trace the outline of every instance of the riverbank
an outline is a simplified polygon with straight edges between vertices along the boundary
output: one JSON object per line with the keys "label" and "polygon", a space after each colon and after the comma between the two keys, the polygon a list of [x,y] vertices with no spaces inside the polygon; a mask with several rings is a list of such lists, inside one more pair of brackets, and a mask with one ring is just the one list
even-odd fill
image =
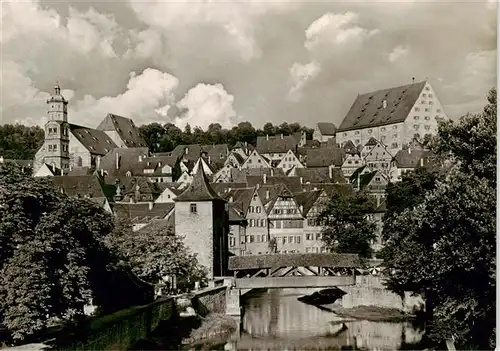
{"label": "riverbank", "polygon": [[197,328],[191,331],[189,337],[183,340],[182,344],[191,347],[195,347],[203,345],[203,348],[208,348],[212,345],[220,344],[222,340],[224,340],[236,331],[238,327],[237,320],[230,316],[224,314],[212,313],[201,319],[201,325]]}
{"label": "riverbank", "polygon": [[405,313],[398,309],[392,308],[388,308],[372,306],[358,306],[353,308],[347,308],[339,307],[331,308],[330,311],[340,317],[350,320],[365,320],[373,322],[391,322],[393,323],[404,322],[414,318],[414,316]]}

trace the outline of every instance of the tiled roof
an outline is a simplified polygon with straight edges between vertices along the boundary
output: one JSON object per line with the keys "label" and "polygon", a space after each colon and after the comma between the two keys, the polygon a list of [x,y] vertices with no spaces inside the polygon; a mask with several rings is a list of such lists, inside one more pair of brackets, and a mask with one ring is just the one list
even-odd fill
{"label": "tiled roof", "polygon": [[335,194],[344,195],[348,195],[352,193],[353,189],[352,185],[344,183],[345,184],[323,183],[313,183],[309,184],[303,184],[304,191],[308,191],[323,190],[330,197]]}
{"label": "tiled roof", "polygon": [[290,192],[291,190],[291,193],[297,193],[302,192],[302,185],[300,182],[300,178],[298,177],[293,177],[282,176],[278,177],[266,177],[266,183],[263,183],[263,179],[261,176],[261,182],[260,180],[259,184],[264,185],[271,185],[275,186],[281,184],[285,185]]}
{"label": "tiled roof", "polygon": [[406,148],[408,149],[399,150],[394,157],[394,161],[395,161],[398,168],[415,168],[420,166],[420,160],[431,154],[429,151],[417,149],[410,149]]}
{"label": "tiled roof", "polygon": [[85,175],[83,176],[57,176],[51,177],[51,181],[58,187],[63,189],[65,193],[69,196],[79,196],[84,197],[89,196],[93,198],[105,197],[105,195],[101,182],[97,176],[93,175]]}
{"label": "tiled roof", "polygon": [[307,157],[306,164],[308,168],[315,167],[327,167],[333,165],[341,167],[345,158],[345,152],[343,149],[334,147],[336,148],[330,148],[308,149],[307,152]]}
{"label": "tiled roof", "polygon": [[378,141],[373,137],[371,137],[365,145],[366,146],[376,146],[378,143]]}
{"label": "tiled roof", "polygon": [[343,146],[342,148],[346,154],[351,154],[351,155],[355,154],[359,154],[359,148],[355,146],[353,142],[350,140],[348,140]]}
{"label": "tiled roof", "polygon": [[154,219],[163,219],[173,210],[175,205],[172,203],[155,203],[151,209],[149,203],[114,203],[113,209],[117,217],[121,219],[128,219],[128,220],[141,223],[148,222]]}
{"label": "tiled roof", "polygon": [[240,169],[233,168],[231,171],[231,178],[233,182],[238,183],[248,183],[247,176],[253,177],[257,177],[266,174],[266,176],[285,176],[284,171],[280,168],[253,168],[238,170]]}
{"label": "tiled roof", "polygon": [[198,170],[194,176],[192,181],[182,194],[180,194],[174,201],[206,201],[219,200],[221,199],[214,191],[210,185],[208,180],[202,167],[198,167]]}
{"label": "tiled roof", "polygon": [[232,222],[241,222],[245,220],[245,219],[242,212],[236,207],[236,204],[231,204],[228,204],[228,213],[229,221]]}
{"label": "tiled roof", "polygon": [[[208,157],[209,155],[211,159],[211,161],[224,160],[226,159],[229,153],[229,148],[227,144],[214,144],[212,145],[201,145],[202,150],[207,153]],[[221,153],[223,157],[221,159]]]}
{"label": "tiled roof", "polygon": [[109,136],[103,131],[89,128],[73,124],[69,124],[71,132],[82,145],[92,154],[103,156],[107,154],[112,150],[118,147]]}
{"label": "tiled roof", "polygon": [[366,165],[364,165],[356,169],[350,177],[349,179],[350,183],[357,182],[358,175],[362,173],[366,168]]}
{"label": "tiled roof", "polygon": [[[147,156],[149,152],[147,148],[115,148],[109,153],[101,158],[100,164],[100,168],[105,170],[110,175],[123,175],[129,171],[135,176],[139,175],[143,175],[144,163],[139,161],[139,157]],[[118,158],[119,169],[116,169],[117,154]]]}
{"label": "tiled roof", "polygon": [[45,163],[45,164],[49,170],[53,175],[59,175],[63,174],[63,171],[59,168],[52,164],[49,164]]}
{"label": "tiled roof", "polygon": [[[362,95],[358,95],[350,109],[338,129],[338,131],[345,131],[364,128],[373,127],[402,122],[406,119],[411,110],[418,98],[426,83],[426,81],[367,93]],[[386,108],[382,107],[384,99],[386,102]]]}
{"label": "tiled roof", "polygon": [[233,189],[229,192],[222,195],[222,198],[228,202],[232,196],[232,201],[231,203],[242,211],[244,215],[246,214],[249,206],[251,202],[255,189],[254,187],[243,188]]}
{"label": "tiled roof", "polygon": [[335,136],[337,128],[334,123],[326,122],[318,122],[317,125],[320,132],[323,136]]}
{"label": "tiled roof", "polygon": [[181,194],[184,190],[184,189],[185,188],[181,187],[182,183],[170,182],[155,182],[155,183],[157,186],[159,188],[163,191],[168,188],[172,193],[177,196]]}
{"label": "tiled roof", "polygon": [[136,235],[156,235],[159,233],[174,235],[175,233],[175,214],[173,213],[166,219],[155,219],[151,220],[148,224],[136,231]]}
{"label": "tiled roof", "polygon": [[227,192],[230,189],[246,188],[247,186],[246,182],[242,183],[210,183],[210,185],[214,191],[218,194],[222,194]]}
{"label": "tiled roof", "polygon": [[317,190],[315,191],[311,191],[295,194],[295,199],[296,203],[300,206],[302,206],[302,215],[306,217],[308,213],[315,203],[321,194],[323,190]]}
{"label": "tiled roof", "polygon": [[295,176],[301,178],[302,178],[302,183],[308,183],[306,182],[315,183],[330,183],[330,172],[328,167],[320,167],[316,168],[295,168]]}
{"label": "tiled roof", "polygon": [[261,136],[257,137],[257,142],[256,147],[257,151],[261,154],[266,153],[285,153],[289,150],[295,152],[297,147],[298,143],[296,136],[283,136],[280,135],[276,136],[271,136],[267,137],[265,136]]}
{"label": "tiled roof", "polygon": [[97,129],[101,131],[116,131],[127,147],[147,147],[146,142],[140,134],[139,130],[131,119],[116,115],[112,114],[108,114],[99,125]]}
{"label": "tiled roof", "polygon": [[84,176],[89,175],[93,172],[92,171],[90,167],[77,167],[69,170],[68,175],[69,176]]}

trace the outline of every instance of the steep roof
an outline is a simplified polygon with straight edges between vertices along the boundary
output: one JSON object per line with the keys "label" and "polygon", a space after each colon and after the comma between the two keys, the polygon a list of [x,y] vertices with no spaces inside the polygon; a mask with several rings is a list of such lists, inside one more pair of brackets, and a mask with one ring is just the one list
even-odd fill
{"label": "steep roof", "polygon": [[227,192],[231,189],[235,189],[246,188],[247,186],[246,182],[242,183],[210,183],[210,185],[214,191],[218,194],[226,193]]}
{"label": "steep roof", "polygon": [[140,134],[139,130],[131,119],[109,113],[98,126],[96,130],[105,131],[116,131],[127,147],[147,147],[146,142]]}
{"label": "steep roof", "polygon": [[402,168],[417,168],[420,164],[420,160],[430,155],[430,152],[426,150],[416,149],[410,149],[406,148],[398,151],[394,157],[394,161],[396,162],[397,167]]}
{"label": "steep roof", "polygon": [[290,150],[295,152],[297,147],[298,143],[297,137],[295,135],[287,136],[277,135],[279,136],[261,136],[257,137],[256,148],[259,154],[266,153],[284,153]]}
{"label": "steep roof", "polygon": [[351,194],[353,190],[352,184],[343,183],[345,184],[325,183],[313,183],[309,184],[303,184],[304,191],[308,191],[323,190],[330,197],[336,194],[344,196]]}
{"label": "steep roof", "polygon": [[190,201],[205,201],[222,200],[215,192],[210,185],[208,180],[202,167],[198,167],[196,174],[194,175],[191,183],[182,194],[181,194],[173,201],[183,201],[181,202]]}
{"label": "steep roof", "polygon": [[246,214],[249,206],[251,202],[255,189],[254,187],[249,187],[245,188],[240,188],[234,189],[222,195],[222,198],[227,201],[232,198],[232,202],[229,202],[232,204],[245,214]]}
{"label": "steep roof", "polygon": [[321,194],[323,190],[318,190],[314,191],[311,191],[295,194],[295,199],[296,203],[300,206],[302,206],[302,216],[306,216],[317,200]]}
{"label": "steep roof", "polygon": [[334,123],[326,122],[318,122],[317,125],[320,132],[323,136],[335,136],[335,135],[337,128]]}
{"label": "steep roof", "polygon": [[53,184],[63,189],[65,193],[69,196],[83,196],[81,197],[89,196],[95,198],[106,197],[106,193],[105,195],[102,184],[98,177],[94,175],[85,175],[83,176],[55,176],[50,178]]}
{"label": "steep roof", "polygon": [[142,223],[150,221],[154,219],[163,219],[173,210],[175,205],[172,203],[155,203],[151,209],[150,208],[148,203],[116,203],[113,205],[113,209],[116,215],[119,219],[127,219],[137,223],[137,222]]}
{"label": "steep roof", "polygon": [[[139,162],[139,158],[143,158],[149,154],[148,148],[140,147],[142,148],[116,148],[100,159],[100,168],[106,170],[109,175],[123,175],[129,171],[134,175],[143,175],[144,167],[148,164],[143,162]],[[117,155],[118,157],[118,170],[116,166]]]}
{"label": "steep roof", "polygon": [[365,145],[366,146],[376,146],[378,143],[378,141],[373,137],[371,137]]}
{"label": "steep roof", "polygon": [[343,149],[335,147],[324,148],[314,149],[307,149],[307,157],[306,164],[308,168],[315,167],[327,167],[331,165],[341,166],[345,157],[345,152]]}
{"label": "steep roof", "polygon": [[69,124],[72,133],[81,144],[92,154],[103,156],[105,155],[115,148],[117,148],[117,146],[111,138],[103,131],[89,128],[73,124]]}
{"label": "steep roof", "polygon": [[295,168],[295,176],[302,178],[302,183],[308,183],[306,182],[315,183],[330,183],[330,172],[328,167],[319,167],[317,168]]}
{"label": "steep roof", "polygon": [[[344,131],[385,125],[402,122],[406,119],[411,110],[418,98],[426,83],[425,81],[407,85],[380,90],[357,96],[353,104],[338,129],[338,131]],[[382,107],[384,99],[386,102],[386,108]]]}

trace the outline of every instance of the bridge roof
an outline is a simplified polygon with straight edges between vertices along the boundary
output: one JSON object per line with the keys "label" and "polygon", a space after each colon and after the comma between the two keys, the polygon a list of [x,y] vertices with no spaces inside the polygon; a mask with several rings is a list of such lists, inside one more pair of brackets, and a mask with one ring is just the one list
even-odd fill
{"label": "bridge roof", "polygon": [[339,254],[329,253],[319,254],[309,253],[307,254],[284,254],[262,255],[236,256],[230,257],[228,267],[232,271],[251,269],[275,268],[280,267],[302,267],[306,266],[321,267],[360,267],[361,265],[358,254]]}

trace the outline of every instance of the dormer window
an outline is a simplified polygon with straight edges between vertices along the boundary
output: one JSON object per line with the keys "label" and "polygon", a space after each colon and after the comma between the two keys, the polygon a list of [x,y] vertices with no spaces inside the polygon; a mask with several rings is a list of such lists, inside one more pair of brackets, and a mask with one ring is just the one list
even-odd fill
{"label": "dormer window", "polygon": [[190,204],[190,213],[197,213],[197,204]]}

